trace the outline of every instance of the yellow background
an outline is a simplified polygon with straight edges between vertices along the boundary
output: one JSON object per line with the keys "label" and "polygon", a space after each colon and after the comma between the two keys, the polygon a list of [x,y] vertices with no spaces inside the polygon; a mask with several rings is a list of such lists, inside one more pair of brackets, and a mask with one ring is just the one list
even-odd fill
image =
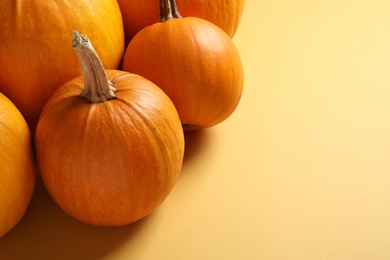
{"label": "yellow background", "polygon": [[234,39],[242,56],[245,73],[245,86],[242,99],[235,113],[225,122],[211,129],[187,134],[187,147],[182,174],[178,183],[163,205],[150,216],[132,225],[118,228],[98,228],[81,223],[64,214],[54,203],[39,182],[29,209],[22,221],[0,241],[0,259],[224,259],[281,259],[286,260],[349,259],[353,260],[390,259],[390,26],[390,2],[386,0],[247,0],[240,27]]}

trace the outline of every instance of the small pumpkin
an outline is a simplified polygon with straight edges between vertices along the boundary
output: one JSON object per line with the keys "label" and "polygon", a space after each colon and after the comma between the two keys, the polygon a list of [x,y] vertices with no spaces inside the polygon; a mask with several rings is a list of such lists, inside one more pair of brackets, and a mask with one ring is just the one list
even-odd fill
{"label": "small pumpkin", "polygon": [[41,0],[27,1],[1,0],[0,5],[0,23],[1,27],[0,40],[0,90],[14,103],[24,116],[33,135],[42,108],[50,96],[58,87],[77,76],[82,74],[77,62],[77,58],[70,45],[73,28],[78,28],[87,34],[92,39],[104,65],[108,69],[119,68],[124,51],[124,38],[123,25],[120,10],[116,0]]}
{"label": "small pumpkin", "polygon": [[80,221],[99,226],[118,226],[128,224],[147,216],[161,204],[173,188],[180,174],[184,151],[184,136],[179,117],[173,104],[163,91],[150,81],[140,76],[119,70],[109,70],[105,71],[88,38],[75,31],[73,41],[73,45],[79,57],[84,77],[78,77],[59,88],[52,96],[45,105],[38,123],[35,139],[37,161],[43,181],[48,191],[57,204],[67,213]]}
{"label": "small pumpkin", "polygon": [[[230,37],[234,36],[240,23],[245,1],[241,0],[177,0],[177,5],[180,10],[181,15],[184,17],[192,16],[201,18],[209,21],[215,24],[225,31]],[[121,9],[123,18],[126,40],[126,44],[133,38],[135,34],[145,27],[154,24],[159,13],[159,10],[157,4],[157,0],[118,0],[118,3]]]}
{"label": "small pumpkin", "polygon": [[145,28],[136,35],[129,44],[126,50],[122,66],[123,70],[138,74],[150,80],[163,89],[175,104],[182,122],[186,130],[210,127],[220,123],[229,117],[235,110],[240,100],[243,88],[244,75],[240,55],[232,40],[225,32],[215,25],[203,19],[192,17],[181,18],[174,0],[160,0],[160,21]]}
{"label": "small pumpkin", "polygon": [[25,120],[19,111],[7,97],[0,93],[0,210],[0,237],[2,237],[17,225],[26,212],[34,190],[36,174],[35,173],[35,161],[32,148],[32,144],[29,129]]}

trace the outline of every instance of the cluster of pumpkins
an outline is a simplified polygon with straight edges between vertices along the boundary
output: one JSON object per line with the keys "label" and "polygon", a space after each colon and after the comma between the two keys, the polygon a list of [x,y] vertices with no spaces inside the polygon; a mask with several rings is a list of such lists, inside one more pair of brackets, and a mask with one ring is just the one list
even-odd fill
{"label": "cluster of pumpkins", "polygon": [[55,202],[68,214],[83,222],[100,226],[119,226],[134,222],[148,215],[161,204],[171,191],[180,175],[184,153],[184,131],[211,127],[227,119],[234,111],[240,101],[243,85],[243,70],[239,54],[232,40],[239,24],[245,0],[103,0],[71,1],[53,0],[25,1],[3,0],[0,5],[0,111],[0,238],[10,231],[22,218],[33,194],[37,173]]}

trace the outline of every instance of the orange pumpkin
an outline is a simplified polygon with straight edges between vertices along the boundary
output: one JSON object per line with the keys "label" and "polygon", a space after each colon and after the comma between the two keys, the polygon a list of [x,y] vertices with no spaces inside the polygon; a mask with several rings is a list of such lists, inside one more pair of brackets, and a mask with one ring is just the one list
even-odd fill
{"label": "orange pumpkin", "polygon": [[35,184],[35,165],[30,134],[29,129],[24,119],[21,114],[9,99],[0,93],[0,238],[7,233],[17,224],[24,215],[31,199]]}
{"label": "orange pumpkin", "polygon": [[50,96],[58,87],[75,77],[82,74],[77,62],[77,58],[70,45],[72,31],[76,28],[82,30],[92,39],[105,67],[109,69],[119,68],[124,51],[124,33],[120,10],[116,0],[41,0],[27,1],[1,0],[0,5],[0,23],[1,27],[0,40],[0,89],[18,108],[25,118],[33,133],[42,108]]}
{"label": "orange pumpkin", "polygon": [[228,118],[235,110],[240,100],[243,87],[243,69],[239,53],[230,37],[218,27],[203,19],[193,17],[179,18],[180,14],[175,12],[176,8],[167,0],[161,0],[162,4],[160,22],[145,28],[136,35],[129,44],[126,50],[122,66],[123,70],[138,74],[150,80],[163,89],[175,104],[182,122],[186,130],[209,127],[216,125]]}
{"label": "orange pumpkin", "polygon": [[[244,0],[177,0],[177,5],[183,17],[193,16],[205,19],[215,24],[225,31],[229,36],[233,37],[239,25],[244,7]],[[158,4],[158,0],[118,0],[118,2],[122,12],[124,27],[125,28],[126,42],[129,42],[134,36],[138,32],[145,27],[154,24],[159,13]]]}
{"label": "orange pumpkin", "polygon": [[48,101],[43,110],[38,123],[35,139],[37,161],[44,184],[55,201],[66,213],[86,223],[101,226],[116,226],[128,224],[147,216],[163,202],[174,186],[180,174],[184,151],[184,135],[176,109],[164,92],[151,82],[140,76],[117,70],[104,70],[87,37],[74,33],[74,47],[79,55],[84,77],[75,78],[58,89]]}

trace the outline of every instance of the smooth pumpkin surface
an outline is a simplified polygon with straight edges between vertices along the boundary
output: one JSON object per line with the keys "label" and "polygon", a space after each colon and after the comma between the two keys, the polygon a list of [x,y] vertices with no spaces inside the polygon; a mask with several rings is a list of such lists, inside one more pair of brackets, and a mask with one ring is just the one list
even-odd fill
{"label": "smooth pumpkin surface", "polygon": [[29,129],[24,119],[21,114],[9,99],[0,93],[0,210],[0,238],[7,233],[17,224],[24,215],[32,196],[35,184],[35,165],[30,134]]}
{"label": "smooth pumpkin surface", "polygon": [[82,31],[92,39],[95,47],[106,69],[114,69],[119,67],[124,50],[124,38],[121,14],[116,0],[37,0],[33,1],[11,0],[1,0],[0,5],[0,25],[1,29],[0,38],[0,89],[18,108],[25,118],[33,133],[43,106],[50,96],[58,87],[77,76],[81,75],[80,67],[70,44],[72,32],[75,29]]}
{"label": "smooth pumpkin surface", "polygon": [[116,226],[130,223],[146,216],[159,206],[168,195],[179,177],[184,151],[184,137],[179,118],[175,108],[170,100],[157,86],[140,76],[120,71],[112,70],[107,72],[108,78],[116,89],[115,98],[105,102],[93,103],[81,97],[84,82],[82,77],[76,78],[57,90],[45,106],[38,124],[35,139],[37,160],[44,184],[55,201],[66,213],[86,223],[102,226]]}
{"label": "smooth pumpkin surface", "polygon": [[123,70],[138,74],[150,80],[163,89],[176,106],[185,129],[194,129],[214,126],[228,118],[235,110],[240,100],[243,88],[244,75],[240,56],[232,40],[222,29],[203,19],[192,17],[185,18],[170,19],[164,22],[159,22],[145,28],[132,39],[126,50],[122,66]]}
{"label": "smooth pumpkin surface", "polygon": [[[244,6],[244,0],[215,0],[211,1],[207,0],[176,0],[180,13],[184,17],[193,16],[205,19],[215,24],[225,31],[229,36],[233,37],[240,23],[241,18]],[[151,25],[156,22],[159,13],[158,0],[118,0],[122,13],[126,37],[126,42],[129,42],[134,36],[138,32],[145,27]]]}

